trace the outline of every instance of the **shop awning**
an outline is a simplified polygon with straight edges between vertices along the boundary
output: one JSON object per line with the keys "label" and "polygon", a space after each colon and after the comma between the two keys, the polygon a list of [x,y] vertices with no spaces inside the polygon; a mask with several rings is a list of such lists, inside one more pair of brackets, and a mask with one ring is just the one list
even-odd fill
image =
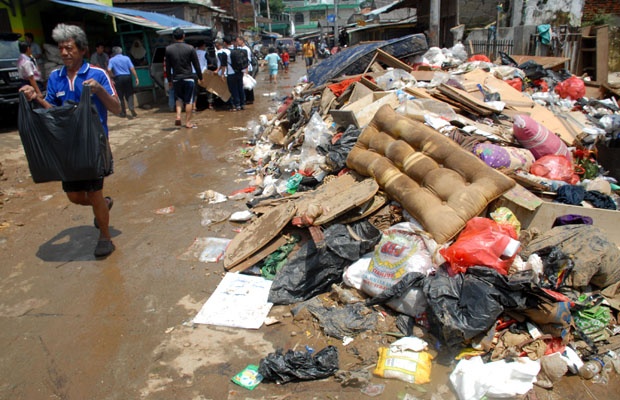
{"label": "shop awning", "polygon": [[204,30],[209,28],[208,27],[196,24],[174,17],[158,13],[132,9],[108,6],[102,4],[94,1],[89,1],[51,0],[55,3],[80,8],[91,11],[97,12],[115,17],[121,20],[129,22],[134,24],[159,30],[178,27],[186,29]]}

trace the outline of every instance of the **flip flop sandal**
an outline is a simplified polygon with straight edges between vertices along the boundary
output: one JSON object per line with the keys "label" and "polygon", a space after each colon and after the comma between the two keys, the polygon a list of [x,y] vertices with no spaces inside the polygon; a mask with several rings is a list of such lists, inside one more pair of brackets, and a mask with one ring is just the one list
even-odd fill
{"label": "flip flop sandal", "polygon": [[175,120],[175,126],[181,126],[181,121],[182,120],[179,119]]}
{"label": "flip flop sandal", "polygon": [[[108,196],[106,196],[105,199],[107,202],[108,210],[112,210],[111,209],[113,206],[114,202],[112,198]],[[95,228],[99,229],[99,226],[97,221],[95,217],[93,222],[95,227]]]}
{"label": "flip flop sandal", "polygon": [[103,257],[107,256],[113,252],[115,250],[115,246],[111,240],[103,239],[105,240],[99,240],[95,249],[94,252],[95,257]]}
{"label": "flip flop sandal", "polygon": [[196,129],[198,128],[197,125],[193,124],[190,126],[186,126],[188,125],[184,126],[188,129]]}

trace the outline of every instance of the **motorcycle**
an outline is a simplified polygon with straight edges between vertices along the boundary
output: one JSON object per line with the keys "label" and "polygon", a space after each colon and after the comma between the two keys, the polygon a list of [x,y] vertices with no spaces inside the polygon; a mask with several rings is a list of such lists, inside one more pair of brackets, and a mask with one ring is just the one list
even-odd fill
{"label": "motorcycle", "polygon": [[330,50],[328,48],[325,44],[321,44],[319,47],[318,52],[318,56],[321,58],[328,58],[331,54]]}

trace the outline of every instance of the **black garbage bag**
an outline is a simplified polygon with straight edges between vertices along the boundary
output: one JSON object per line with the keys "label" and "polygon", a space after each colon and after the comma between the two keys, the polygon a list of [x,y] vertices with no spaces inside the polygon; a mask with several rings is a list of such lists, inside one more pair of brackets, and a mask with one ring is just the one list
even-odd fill
{"label": "black garbage bag", "polygon": [[320,379],[328,377],[335,374],[339,367],[339,358],[337,349],[333,346],[328,346],[312,356],[310,352],[305,352],[289,350],[283,354],[283,350],[279,349],[274,353],[268,354],[265,358],[260,361],[258,372],[263,376],[264,380],[273,381],[279,384],[286,383],[292,381],[302,381]]}
{"label": "black garbage bag", "polygon": [[558,71],[554,71],[554,70],[549,69],[545,72],[547,73],[547,77],[551,78],[552,82],[553,82],[553,86],[558,83],[564,81],[572,76],[571,72],[565,69],[562,69]]}
{"label": "black garbage bag", "polygon": [[398,282],[378,295],[374,297],[366,299],[365,304],[369,306],[386,303],[403,297],[407,294],[407,292],[413,288],[422,288],[427,274],[416,272],[409,272],[402,277]]}
{"label": "black garbage bag", "polygon": [[499,51],[501,65],[505,65],[515,67],[519,66],[518,65],[518,63],[506,53],[501,51]]}
{"label": "black garbage bag", "polygon": [[528,79],[534,81],[541,79],[547,76],[547,71],[543,67],[543,66],[535,62],[530,60],[523,63],[517,67],[522,70]]}
{"label": "black garbage bag", "polygon": [[340,138],[335,144],[329,144],[326,146],[318,146],[316,151],[326,156],[325,161],[326,165],[330,168],[331,171],[336,172],[342,170],[346,165],[346,160],[351,150],[357,141],[358,138],[361,133],[361,129],[355,128],[355,125],[349,125]]}
{"label": "black garbage bag", "polygon": [[573,272],[574,265],[573,259],[559,248],[555,246],[551,246],[540,250],[537,253],[543,264],[543,276],[540,284],[542,287],[551,289],[557,291],[566,285],[566,279]]}
{"label": "black garbage bag", "polygon": [[24,94],[20,93],[18,121],[18,129],[34,183],[54,181],[71,181],[97,179],[112,174],[112,155],[107,136],[99,118],[96,108],[91,102],[90,87],[84,86],[80,102],[47,109],[43,108],[33,108],[31,103],[27,101]]}
{"label": "black garbage bag", "polygon": [[340,224],[331,225],[324,232],[324,241],[318,244],[311,240],[304,244],[277,273],[271,287],[268,301],[275,304],[292,304],[309,299],[317,295],[328,291],[332,284],[341,282],[344,268],[374,248],[381,238],[381,232],[367,221],[360,221],[349,226]]}
{"label": "black garbage bag", "polygon": [[486,267],[469,267],[466,273],[450,276],[445,264],[438,269],[436,275],[425,278],[424,291],[428,302],[427,310],[432,333],[445,343],[449,349],[456,349],[460,347],[463,341],[471,339],[481,333],[485,332],[495,323],[497,318],[505,309],[520,310],[536,307],[547,298],[546,294],[532,283],[533,276],[530,271],[512,275],[508,277],[502,275],[494,269]]}
{"label": "black garbage bag", "polygon": [[318,297],[315,297],[300,304],[293,308],[292,313],[296,315],[305,308],[318,320],[321,327],[326,335],[332,337],[342,340],[345,336],[354,337],[360,333],[365,331],[374,329],[377,321],[377,314],[360,302],[360,303],[347,304],[339,307],[326,307]]}

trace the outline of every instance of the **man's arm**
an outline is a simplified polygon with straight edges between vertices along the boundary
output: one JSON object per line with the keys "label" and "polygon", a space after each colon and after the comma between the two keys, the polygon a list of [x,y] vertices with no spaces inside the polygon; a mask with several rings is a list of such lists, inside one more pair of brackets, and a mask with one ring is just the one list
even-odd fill
{"label": "man's arm", "polygon": [[139,84],[139,79],[136,71],[134,67],[133,66],[130,70],[135,79],[135,85],[138,86]]}
{"label": "man's arm", "polygon": [[172,69],[170,53],[168,49],[166,49],[165,57],[166,63],[165,61],[166,67],[166,75],[168,79],[169,85],[169,87],[172,87],[173,78],[172,73]]}
{"label": "man's arm", "polygon": [[191,54],[193,68],[200,82],[202,79],[202,73],[200,63],[197,54],[195,50],[193,50]]}
{"label": "man's arm", "polygon": [[120,114],[121,110],[120,102],[117,96],[111,94],[96,80],[92,78],[84,81],[84,85],[89,85],[91,88],[91,92],[96,95],[102,103],[106,108],[106,109],[114,114]]}
{"label": "man's arm", "polygon": [[36,100],[39,105],[47,109],[52,107],[52,105],[46,101],[44,97],[41,95],[37,94],[34,87],[29,85],[25,85],[18,90],[21,92],[23,92],[26,97],[27,100],[30,101]]}

